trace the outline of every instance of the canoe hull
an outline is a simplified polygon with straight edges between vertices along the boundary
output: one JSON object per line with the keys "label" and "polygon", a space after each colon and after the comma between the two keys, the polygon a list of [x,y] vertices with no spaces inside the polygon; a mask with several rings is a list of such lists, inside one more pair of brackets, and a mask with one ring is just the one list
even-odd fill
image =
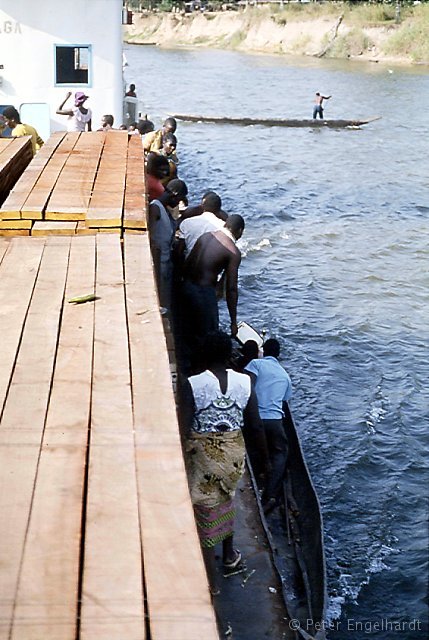
{"label": "canoe hull", "polygon": [[290,127],[299,128],[353,128],[361,126],[380,119],[380,117],[374,117],[366,119],[336,119],[331,120],[309,119],[269,119],[247,118],[236,118],[212,116],[188,115],[175,114],[173,117],[179,120],[198,123],[227,124],[242,126]]}

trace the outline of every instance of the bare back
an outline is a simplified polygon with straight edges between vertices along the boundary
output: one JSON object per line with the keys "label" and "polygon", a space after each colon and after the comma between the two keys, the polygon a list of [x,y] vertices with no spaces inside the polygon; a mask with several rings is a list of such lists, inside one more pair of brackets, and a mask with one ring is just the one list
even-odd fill
{"label": "bare back", "polygon": [[202,286],[211,286],[215,287],[219,276],[225,270],[227,277],[232,285],[231,279],[236,282],[238,272],[238,268],[241,260],[241,254],[231,239],[222,231],[208,232],[204,234],[199,238],[185,263],[184,276],[195,284]]}

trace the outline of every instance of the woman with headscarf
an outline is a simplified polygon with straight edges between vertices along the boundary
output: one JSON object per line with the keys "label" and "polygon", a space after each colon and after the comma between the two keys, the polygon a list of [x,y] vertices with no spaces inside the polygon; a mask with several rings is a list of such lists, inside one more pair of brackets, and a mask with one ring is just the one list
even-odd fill
{"label": "woman with headscarf", "polygon": [[83,132],[87,130],[92,131],[92,113],[90,108],[84,107],[84,103],[89,98],[82,92],[76,92],[74,106],[70,109],[64,109],[65,104],[72,94],[71,92],[68,92],[66,97],[57,110],[56,113],[60,115],[68,115],[68,120],[67,127],[69,132]]}

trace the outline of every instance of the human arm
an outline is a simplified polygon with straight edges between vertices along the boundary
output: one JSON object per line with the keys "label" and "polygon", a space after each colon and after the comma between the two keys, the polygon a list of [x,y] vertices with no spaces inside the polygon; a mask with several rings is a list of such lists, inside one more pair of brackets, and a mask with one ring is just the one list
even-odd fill
{"label": "human arm", "polygon": [[225,283],[226,277],[225,272],[223,272],[217,283],[216,288],[216,296],[217,300],[220,300],[225,298]]}
{"label": "human arm", "polygon": [[241,253],[237,250],[229,259],[226,271],[226,299],[231,325],[231,334],[234,338],[238,333],[237,321],[238,288],[238,271],[241,260]]}
{"label": "human arm", "polygon": [[64,109],[65,104],[72,94],[72,92],[68,92],[64,100],[57,109],[56,114],[61,115],[73,116],[73,111],[70,109]]}
{"label": "human arm", "polygon": [[148,153],[151,149],[152,144],[154,141],[156,137],[156,131],[151,131],[144,135],[143,140],[143,146],[144,150]]}
{"label": "human arm", "polygon": [[180,409],[179,414],[179,426],[182,443],[186,438],[190,431],[195,411],[195,404],[191,386],[188,379],[182,376],[179,380],[178,389],[179,403]]}
{"label": "human arm", "polygon": [[154,202],[149,206],[148,217],[148,222],[149,236],[151,240],[151,250],[154,267],[155,275],[159,285],[159,279],[161,260],[161,255],[159,247],[152,241],[154,234],[156,225],[160,218],[160,211],[158,206]]}
{"label": "human arm", "polygon": [[185,259],[185,249],[186,247],[184,237],[176,236],[173,243],[172,248],[172,259],[173,263],[181,273],[183,266]]}
{"label": "human arm", "polygon": [[201,204],[199,205],[192,205],[183,210],[181,214],[181,220],[185,220],[185,219],[199,215],[203,212],[203,208]]}
{"label": "human arm", "polygon": [[251,391],[249,399],[243,414],[244,422],[244,431],[247,441],[258,457],[258,465],[267,473],[270,469],[270,465],[268,449],[264,428],[260,418],[259,413],[256,394],[252,382],[251,384]]}
{"label": "human arm", "polygon": [[89,120],[87,124],[87,128],[88,132],[91,132],[92,130],[92,120]]}
{"label": "human arm", "polygon": [[289,413],[289,407],[288,402],[292,397],[293,392],[291,380],[289,376],[286,371],[286,385],[282,401],[282,406],[283,416],[287,416]]}

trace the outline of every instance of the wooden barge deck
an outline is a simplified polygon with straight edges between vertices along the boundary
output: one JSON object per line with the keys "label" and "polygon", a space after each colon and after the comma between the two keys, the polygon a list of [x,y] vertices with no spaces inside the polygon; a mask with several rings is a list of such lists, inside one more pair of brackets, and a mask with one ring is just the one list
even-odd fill
{"label": "wooden barge deck", "polygon": [[[0,375],[1,424],[0,429],[0,639],[29,640],[115,640],[152,638],[186,640],[191,637],[218,638],[185,475],[164,333],[154,284],[147,234],[126,236],[122,247],[118,235],[0,239],[0,333],[2,340]],[[73,304],[67,300],[91,292],[98,297],[93,303]]]}
{"label": "wooden barge deck", "polygon": [[[145,218],[144,169],[141,140],[117,132],[109,134],[54,134],[24,172],[2,206],[0,235],[27,236],[0,239],[0,541],[0,640],[187,640],[191,637],[219,638],[193,515],[182,454],[165,334],[156,293]],[[82,304],[69,303],[72,298],[92,294],[96,299]]]}
{"label": "wooden barge deck", "polygon": [[[27,167],[0,209],[0,640],[186,640],[190,638],[252,640],[256,637],[296,638],[288,624],[279,582],[255,507],[249,479],[245,477],[238,493],[237,542],[249,561],[247,573],[226,580],[221,595],[212,604],[193,514],[182,453],[171,372],[172,345],[160,314],[145,219],[144,162],[140,139],[120,132],[53,135]],[[92,298],[81,304],[69,301],[83,296]]]}

